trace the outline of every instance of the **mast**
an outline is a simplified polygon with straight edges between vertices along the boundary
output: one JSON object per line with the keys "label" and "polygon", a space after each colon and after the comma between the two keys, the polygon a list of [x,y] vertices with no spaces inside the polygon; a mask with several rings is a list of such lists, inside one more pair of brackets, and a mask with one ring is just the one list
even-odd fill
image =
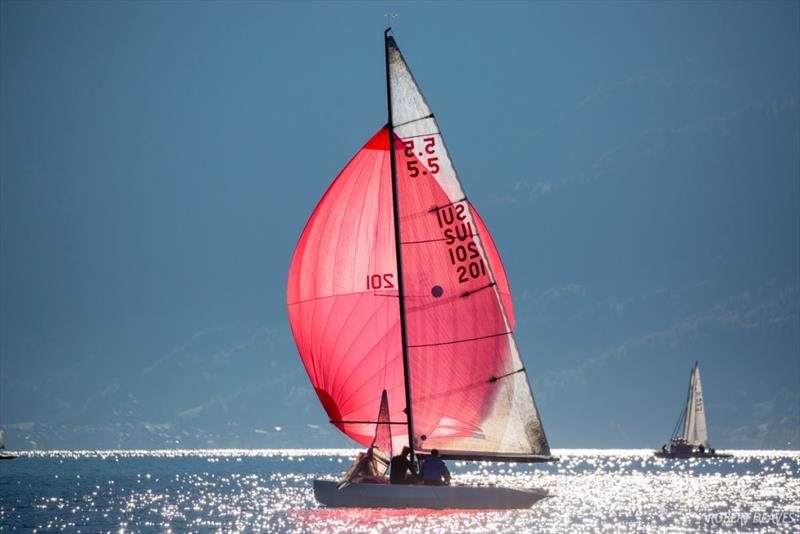
{"label": "mast", "polygon": [[395,246],[397,269],[402,353],[406,407],[405,411],[407,419],[408,436],[411,459],[413,463],[415,453],[411,399],[407,333],[405,310],[403,269],[399,220],[398,188],[397,179],[392,106],[389,49],[389,33],[392,29],[388,27],[384,33],[386,80],[388,117],[387,132],[388,130],[391,168],[392,198]]}

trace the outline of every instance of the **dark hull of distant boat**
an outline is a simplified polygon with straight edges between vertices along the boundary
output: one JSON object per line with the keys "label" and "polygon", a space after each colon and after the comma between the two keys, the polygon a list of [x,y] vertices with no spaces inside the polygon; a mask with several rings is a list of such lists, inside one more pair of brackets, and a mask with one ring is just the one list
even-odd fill
{"label": "dark hull of distant boat", "polygon": [[19,456],[15,453],[0,452],[0,460],[9,459],[14,459],[18,457]]}
{"label": "dark hull of distant boat", "polygon": [[722,453],[706,451],[707,452],[693,451],[678,451],[674,452],[668,451],[655,451],[654,455],[659,458],[674,459],[703,458],[731,458],[733,455],[729,453]]}

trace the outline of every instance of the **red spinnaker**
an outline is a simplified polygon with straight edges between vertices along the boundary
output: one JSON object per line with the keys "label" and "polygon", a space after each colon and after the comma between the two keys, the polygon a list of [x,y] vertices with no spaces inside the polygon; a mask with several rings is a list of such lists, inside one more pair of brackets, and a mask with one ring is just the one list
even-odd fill
{"label": "red spinnaker", "polygon": [[[406,422],[393,213],[388,131],[381,128],[342,170],[314,210],[300,238],[290,265],[287,294],[290,323],[303,363],[328,417],[349,437],[369,447],[376,433],[375,414],[379,412],[382,391],[387,391],[391,422]],[[451,202],[434,180],[415,182],[400,170],[398,176],[401,231],[403,246],[410,364],[416,433],[435,439],[450,435],[475,435],[492,404],[491,389],[484,386],[489,377],[511,371],[498,355],[505,350],[506,337],[494,334],[507,332],[494,291],[486,287],[488,276],[479,276],[467,284],[459,282],[436,213],[428,210]],[[480,239],[495,276],[512,328],[513,316],[508,283],[495,248],[484,225],[473,209],[474,235],[463,242],[468,245]],[[419,345],[454,340],[453,336],[472,337],[493,336],[465,344],[427,348]],[[407,426],[392,425],[394,450],[408,443]],[[458,296],[466,290],[478,290],[470,299]],[[427,240],[431,243],[407,243]]]}

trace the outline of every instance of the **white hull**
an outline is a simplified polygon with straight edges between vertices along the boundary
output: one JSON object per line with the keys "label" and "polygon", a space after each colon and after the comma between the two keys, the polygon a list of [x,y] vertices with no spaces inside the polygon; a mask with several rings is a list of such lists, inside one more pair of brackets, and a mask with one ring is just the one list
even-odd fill
{"label": "white hull", "polygon": [[537,489],[515,489],[499,487],[459,486],[392,485],[386,484],[353,484],[339,490],[335,481],[314,480],[313,484],[315,496],[318,502],[329,507],[382,508],[422,508],[445,509],[521,509],[528,508],[548,495],[547,490]]}

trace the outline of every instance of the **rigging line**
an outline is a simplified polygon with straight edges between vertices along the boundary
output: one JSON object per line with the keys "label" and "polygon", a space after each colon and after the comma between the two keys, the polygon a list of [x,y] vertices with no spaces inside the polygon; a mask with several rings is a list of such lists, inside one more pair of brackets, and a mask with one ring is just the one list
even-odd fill
{"label": "rigging line", "polygon": [[456,344],[461,343],[486,339],[508,335],[513,333],[508,331],[500,333],[477,337],[473,338],[469,338],[451,341],[434,343],[415,345],[408,345],[409,348],[421,348],[435,346]]}
{"label": "rigging line", "polygon": [[[461,297],[455,293],[451,295],[441,297],[431,301],[431,293],[426,293],[424,294],[416,294],[406,295],[406,298],[413,299],[417,299],[417,304],[413,303],[408,308],[408,312],[417,312],[451,304],[458,300]],[[422,303],[418,302],[420,299],[424,299]]]}
{"label": "rigging line", "polygon": [[[402,241],[401,243],[402,245],[413,244],[422,244],[434,242],[447,241],[456,238],[440,238],[424,240],[410,241]],[[467,238],[481,237],[476,233],[474,234],[470,234],[466,235],[464,239],[457,238],[461,241],[463,241]]]}
{"label": "rigging line", "polygon": [[463,202],[467,201],[467,197],[465,195],[462,199],[450,202],[450,203],[439,206],[436,206],[427,210],[430,212],[435,212],[439,210],[440,209],[453,205]]}
{"label": "rigging line", "polygon": [[470,296],[472,294],[485,289],[492,287],[496,285],[496,281],[493,281],[486,285],[473,290],[469,290],[465,291],[459,296],[463,297],[461,298]]}
{"label": "rigging line", "polygon": [[[408,307],[409,311],[417,312],[423,310],[425,310],[452,303],[458,299],[467,297],[471,294],[486,288],[491,287],[497,283],[492,281],[488,286],[484,286],[474,289],[465,291],[460,294],[454,294],[451,296],[437,299],[432,302],[428,302]],[[406,294],[405,298],[422,299],[428,299],[430,298],[429,294]]]}
{"label": "rigging line", "polygon": [[525,372],[525,367],[523,367],[519,369],[505,374],[498,377],[499,376],[493,376],[487,381],[490,383],[495,383],[499,380],[513,375],[521,372]]}
{"label": "rigging line", "polygon": [[344,297],[349,296],[370,294],[379,295],[371,291],[354,291],[356,292],[343,293],[320,296],[310,298],[296,301],[286,304],[290,306],[321,300],[339,297]]}
{"label": "rigging line", "polygon": [[680,427],[682,427],[684,423],[685,419],[686,410],[686,406],[682,407],[682,408],[670,439],[675,438],[679,436],[679,432],[681,432]]}
{"label": "rigging line", "polygon": [[431,303],[429,295],[406,295],[407,298],[420,299],[425,299],[424,303],[408,306],[408,312],[417,312],[451,304],[463,297],[459,295],[455,295],[439,298]]}
{"label": "rigging line", "polygon": [[411,211],[405,214],[400,217],[401,222],[404,226],[411,222],[421,219],[425,219],[429,216],[432,211],[428,209],[424,209],[421,211]]}
{"label": "rigging line", "polygon": [[434,117],[434,113],[430,113],[430,114],[419,118],[410,120],[396,125],[393,125],[393,128],[398,128],[418,121]]}

